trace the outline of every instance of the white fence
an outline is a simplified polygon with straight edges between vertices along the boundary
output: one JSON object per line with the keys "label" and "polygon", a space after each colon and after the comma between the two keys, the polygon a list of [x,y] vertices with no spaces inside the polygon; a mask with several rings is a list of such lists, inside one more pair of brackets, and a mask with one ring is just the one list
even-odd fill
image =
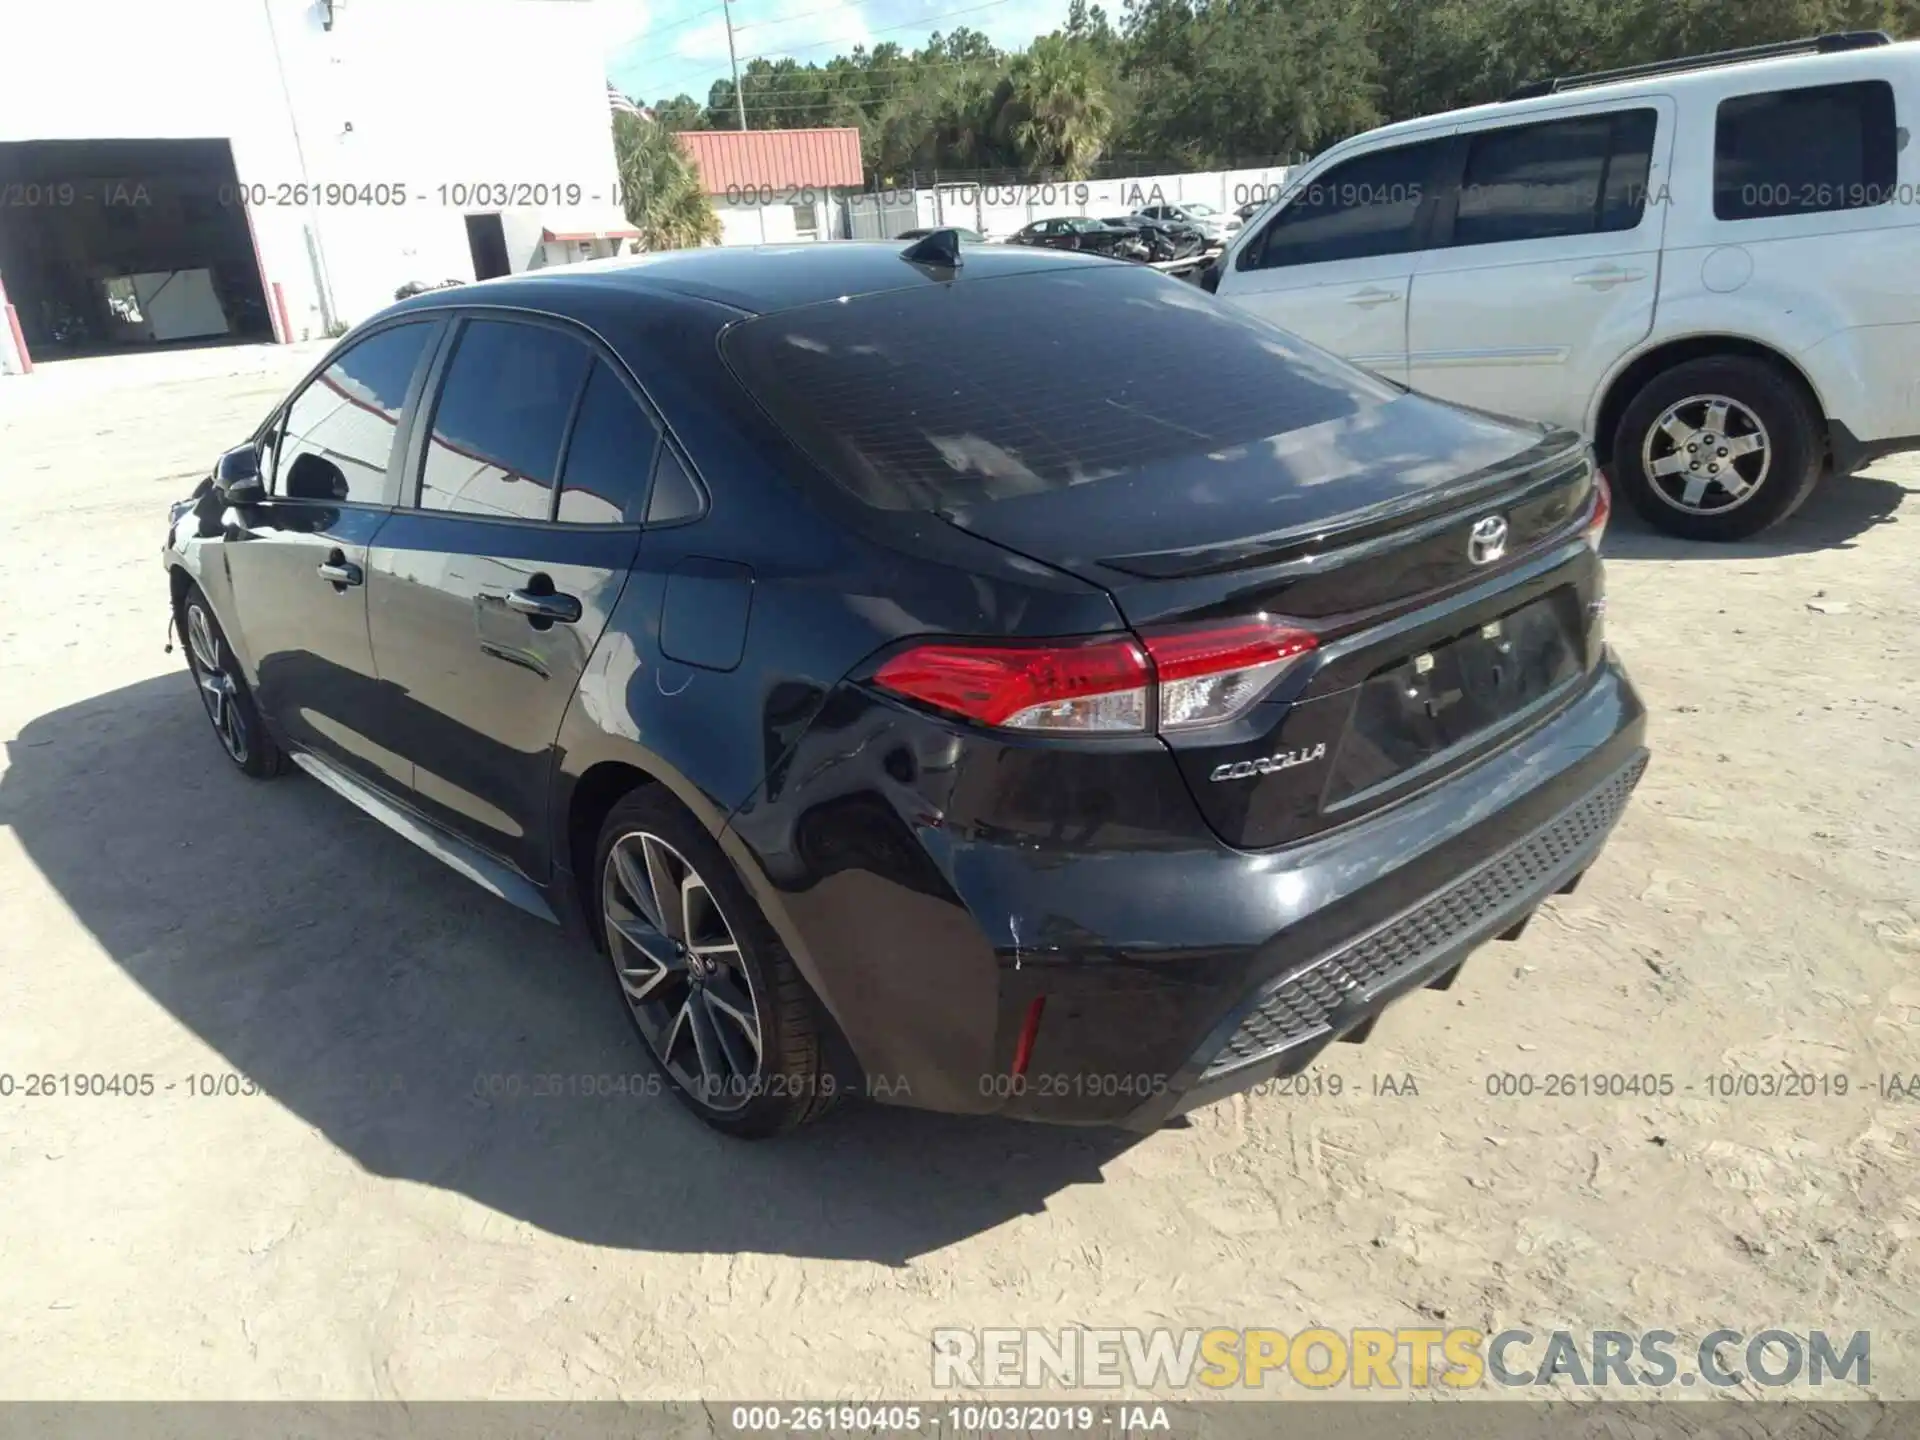
{"label": "white fence", "polygon": [[1038,184],[963,184],[862,193],[847,199],[848,234],[854,239],[886,239],[906,229],[949,224],[976,230],[993,239],[1003,239],[1033,221],[1060,215],[1121,216],[1151,205],[1202,202],[1225,214],[1275,196],[1285,182],[1289,167],[1276,166],[1251,169]]}

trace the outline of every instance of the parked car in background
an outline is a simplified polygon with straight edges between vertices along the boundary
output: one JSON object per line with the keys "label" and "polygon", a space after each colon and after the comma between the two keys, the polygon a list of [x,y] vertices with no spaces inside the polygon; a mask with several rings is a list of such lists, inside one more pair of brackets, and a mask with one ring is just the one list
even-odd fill
{"label": "parked car in background", "polygon": [[[1140,240],[1137,227],[1110,225],[1100,220],[1082,216],[1065,216],[1034,221],[1009,237],[1009,244],[1119,255],[1123,258],[1144,258],[1147,250]],[[1138,249],[1138,254],[1122,253]]]}
{"label": "parked car in background", "polygon": [[1748,537],[1794,512],[1823,473],[1848,474],[1882,455],[1920,447],[1920,205],[1920,147],[1907,142],[1920,107],[1920,43],[1891,44],[1877,31],[1763,46],[1531,86],[1508,101],[1393,125],[1339,144],[1293,177],[1279,206],[1242,234],[1203,281],[1225,299],[1394,379],[1443,398],[1574,428],[1590,436],[1616,485],[1650,523],[1673,534],[1711,541]]}
{"label": "parked car in background", "polygon": [[1196,228],[1179,222],[1166,222],[1130,216],[1104,218],[1103,223],[1113,228],[1133,230],[1150,251],[1147,258],[1156,262],[1164,262],[1200,253],[1208,244],[1206,236]]}
{"label": "parked car in background", "polygon": [[952,226],[914,228],[902,232],[894,238],[901,241],[920,239],[944,230],[952,230],[962,242],[973,244],[990,243],[987,236],[978,231],[963,227]]}
{"label": "parked car in background", "polygon": [[1138,217],[1150,220],[1175,222],[1193,226],[1214,242],[1224,242],[1239,231],[1243,222],[1239,215],[1227,215],[1202,202],[1187,202],[1178,204],[1161,204],[1144,207],[1135,213]]}
{"label": "parked car in background", "polygon": [[[406,300],[350,332],[170,516],[162,558],[187,665],[223,756],[250,778],[299,768],[494,894],[598,947],[609,987],[669,1088],[701,1119],[735,1136],[773,1134],[855,1093],[927,1108],[1149,1129],[1359,1037],[1396,996],[1449,983],[1472,948],[1518,929],[1593,863],[1645,766],[1643,706],[1603,639],[1599,547],[1607,496],[1577,435],[1466,411],[1398,388],[1161,274],[1095,257],[976,246],[959,267],[923,265],[893,242],[693,250],[517,276]],[[176,816],[184,837],[223,809]]]}

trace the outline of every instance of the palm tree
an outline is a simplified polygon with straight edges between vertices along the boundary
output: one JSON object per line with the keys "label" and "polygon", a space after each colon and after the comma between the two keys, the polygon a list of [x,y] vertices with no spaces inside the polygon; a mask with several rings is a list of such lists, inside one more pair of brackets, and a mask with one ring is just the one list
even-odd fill
{"label": "palm tree", "polygon": [[889,174],[909,170],[968,169],[992,164],[988,134],[994,110],[996,77],[991,63],[944,72],[934,72],[886,107],[876,128],[875,168]]}
{"label": "palm tree", "polygon": [[669,127],[623,112],[613,116],[616,158],[626,217],[641,233],[641,248],[652,251],[694,247],[719,242],[722,227],[692,160]]}
{"label": "palm tree", "polygon": [[1068,180],[1086,179],[1105,147],[1114,120],[1113,107],[1088,49],[1056,34],[1039,38],[1014,62],[1004,86],[1005,98],[998,120],[1005,137],[1031,171],[1058,171]]}

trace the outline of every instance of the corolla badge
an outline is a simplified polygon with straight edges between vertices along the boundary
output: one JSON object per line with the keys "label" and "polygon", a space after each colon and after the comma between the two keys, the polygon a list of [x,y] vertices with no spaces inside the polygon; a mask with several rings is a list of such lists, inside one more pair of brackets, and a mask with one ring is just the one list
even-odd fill
{"label": "corolla badge", "polygon": [[1468,541],[1468,551],[1471,562],[1477,565],[1489,564],[1501,558],[1505,554],[1509,533],[1509,524],[1502,515],[1489,515],[1475,522],[1470,531]]}
{"label": "corolla badge", "polygon": [[1266,775],[1323,759],[1326,753],[1326,744],[1322,742],[1311,747],[1279,752],[1272,756],[1246,761],[1226,763],[1216,767],[1210,774],[1210,781],[1217,782],[1250,778],[1257,775]]}

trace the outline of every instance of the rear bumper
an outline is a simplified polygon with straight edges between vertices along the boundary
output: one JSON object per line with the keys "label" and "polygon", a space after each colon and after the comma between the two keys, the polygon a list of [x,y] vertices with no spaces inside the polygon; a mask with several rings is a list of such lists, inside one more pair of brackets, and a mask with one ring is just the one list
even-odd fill
{"label": "rear bumper", "polygon": [[[1196,823],[1191,841],[1127,844],[1134,809],[1192,805],[1183,788],[1150,799],[1131,792],[1088,820],[1044,833],[962,822],[955,795],[914,815],[868,794],[834,829],[831,866],[801,856],[826,853],[820,842],[772,844],[749,806],[729,840],[773,922],[839,1026],[874,1098],[935,1109],[1150,1130],[1184,1111],[1305,1065],[1330,1041],[1361,1026],[1393,999],[1452,971],[1474,947],[1514,925],[1593,862],[1646,764],[1644,707],[1610,654],[1566,705],[1489,756],[1385,810],[1279,851],[1245,852],[1223,846]],[[1015,1052],[1036,1000],[1043,1004],[1024,1076],[1013,1078]]]}
{"label": "rear bumper", "polygon": [[1409,991],[1428,986],[1446,988],[1473,949],[1523,923],[1553,893],[1571,889],[1599,853],[1647,766],[1646,751],[1640,750],[1582,797],[1534,830],[1412,906],[1322,957],[1290,969],[1285,978],[1251,993],[1204,1039],[1164,1091],[1124,1117],[1127,1127],[1151,1131],[1175,1116],[1275,1077],[1298,1073],[1333,1041],[1368,1028],[1385,1007]]}

